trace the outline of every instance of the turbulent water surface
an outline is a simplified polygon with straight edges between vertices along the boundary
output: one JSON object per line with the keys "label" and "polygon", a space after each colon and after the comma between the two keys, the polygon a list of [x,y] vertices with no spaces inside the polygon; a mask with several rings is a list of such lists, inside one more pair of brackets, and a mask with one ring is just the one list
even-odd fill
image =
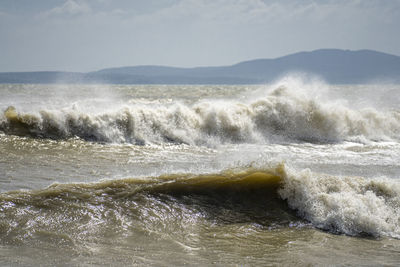
{"label": "turbulent water surface", "polygon": [[182,86],[160,85],[143,86],[69,85],[0,85],[0,265],[184,265],[264,265],[287,264],[397,265],[400,259],[400,85],[331,85],[289,77],[273,84],[262,86]]}

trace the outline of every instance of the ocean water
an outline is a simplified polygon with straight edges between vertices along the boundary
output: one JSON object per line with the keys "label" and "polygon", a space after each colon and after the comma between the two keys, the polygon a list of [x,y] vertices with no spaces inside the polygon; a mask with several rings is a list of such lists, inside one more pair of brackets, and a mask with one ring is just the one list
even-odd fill
{"label": "ocean water", "polygon": [[319,81],[290,76],[271,84],[246,86],[202,85],[179,86],[167,85],[0,85],[0,265],[160,265],[164,266],[189,265],[335,265],[396,266],[400,260],[400,85],[329,85]]}

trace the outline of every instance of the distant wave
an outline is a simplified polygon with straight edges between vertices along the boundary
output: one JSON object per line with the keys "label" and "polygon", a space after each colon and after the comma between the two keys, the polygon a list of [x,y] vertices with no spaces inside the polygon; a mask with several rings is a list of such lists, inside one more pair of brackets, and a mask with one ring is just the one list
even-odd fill
{"label": "distant wave", "polygon": [[316,227],[333,232],[356,236],[360,235],[400,237],[400,184],[397,180],[381,179],[368,179],[360,177],[340,177],[314,173],[308,170],[297,172],[280,163],[280,165],[263,169],[248,168],[227,170],[221,173],[200,175],[186,174],[166,175],[152,178],[111,180],[95,183],[55,184],[45,189],[33,191],[17,191],[0,194],[0,238],[6,240],[24,238],[41,229],[59,229],[76,228],[73,233],[79,236],[82,231],[101,231],[101,227],[120,227],[119,231],[132,226],[148,231],[156,224],[163,228],[172,223],[176,227],[185,227],[185,220],[203,219],[216,223],[252,222],[267,226],[286,227],[293,223],[306,226],[310,223]]}
{"label": "distant wave", "polygon": [[92,141],[122,143],[126,142],[141,145],[151,143],[184,143],[194,145],[213,145],[227,143],[259,143],[281,141],[299,141],[323,143],[338,142],[345,140],[399,140],[400,134],[400,111],[380,111],[373,108],[359,110],[350,108],[336,103],[321,103],[312,98],[296,93],[286,86],[279,86],[265,95],[249,101],[240,102],[235,100],[201,101],[190,105],[178,102],[170,103],[134,103],[113,107],[107,107],[108,111],[96,112],[86,112],[75,106],[65,109],[43,109],[36,112],[21,112],[12,106],[5,109],[0,117],[0,131],[10,134],[40,138],[62,139],[76,137]]}

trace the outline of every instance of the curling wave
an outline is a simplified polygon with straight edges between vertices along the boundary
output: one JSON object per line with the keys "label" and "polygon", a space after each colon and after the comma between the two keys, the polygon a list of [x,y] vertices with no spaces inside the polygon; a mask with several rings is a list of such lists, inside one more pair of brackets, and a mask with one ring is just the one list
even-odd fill
{"label": "curling wave", "polygon": [[62,139],[76,137],[92,141],[141,144],[156,143],[183,143],[195,145],[214,145],[224,143],[258,143],[282,141],[299,141],[324,143],[331,142],[339,142],[345,140],[399,140],[400,134],[400,112],[395,110],[383,112],[372,108],[360,110],[351,109],[339,104],[320,103],[313,99],[294,93],[285,86],[280,86],[267,95],[246,103],[241,103],[226,100],[222,101],[198,102],[191,105],[181,103],[161,104],[133,104],[122,107],[114,107],[106,112],[84,112],[75,106],[68,109],[55,110],[43,109],[37,112],[22,113],[10,105],[0,117],[0,131],[10,134],[42,138]]}
{"label": "curling wave", "polygon": [[43,190],[31,191],[17,191],[0,194],[0,231],[1,241],[17,242],[44,230],[66,233],[71,232],[77,239],[94,231],[101,232],[103,228],[116,227],[115,231],[120,232],[132,227],[150,232],[160,228],[164,231],[178,231],[202,219],[202,225],[240,223],[249,222],[264,226],[284,227],[294,224],[307,226],[307,221],[316,227],[336,233],[352,235],[388,236],[400,238],[400,183],[393,180],[350,177],[339,177],[313,173],[308,170],[297,172],[281,164],[275,167],[263,169],[248,168],[239,170],[235,169],[216,174],[193,175],[167,175],[151,178],[113,180],[94,183],[66,184],[55,184]]}

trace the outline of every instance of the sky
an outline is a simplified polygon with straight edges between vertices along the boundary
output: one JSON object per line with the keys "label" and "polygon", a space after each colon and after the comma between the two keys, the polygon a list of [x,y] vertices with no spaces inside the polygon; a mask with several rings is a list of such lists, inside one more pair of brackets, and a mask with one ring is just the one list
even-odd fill
{"label": "sky", "polygon": [[0,72],[17,71],[41,71],[50,70],[88,72],[110,67],[142,65],[162,65],[183,67],[231,65],[242,61],[260,58],[274,58],[301,51],[310,51],[323,48],[334,48],[355,50],[370,49],[397,55],[400,55],[400,0],[201,0],[11,0],[0,0]]}

